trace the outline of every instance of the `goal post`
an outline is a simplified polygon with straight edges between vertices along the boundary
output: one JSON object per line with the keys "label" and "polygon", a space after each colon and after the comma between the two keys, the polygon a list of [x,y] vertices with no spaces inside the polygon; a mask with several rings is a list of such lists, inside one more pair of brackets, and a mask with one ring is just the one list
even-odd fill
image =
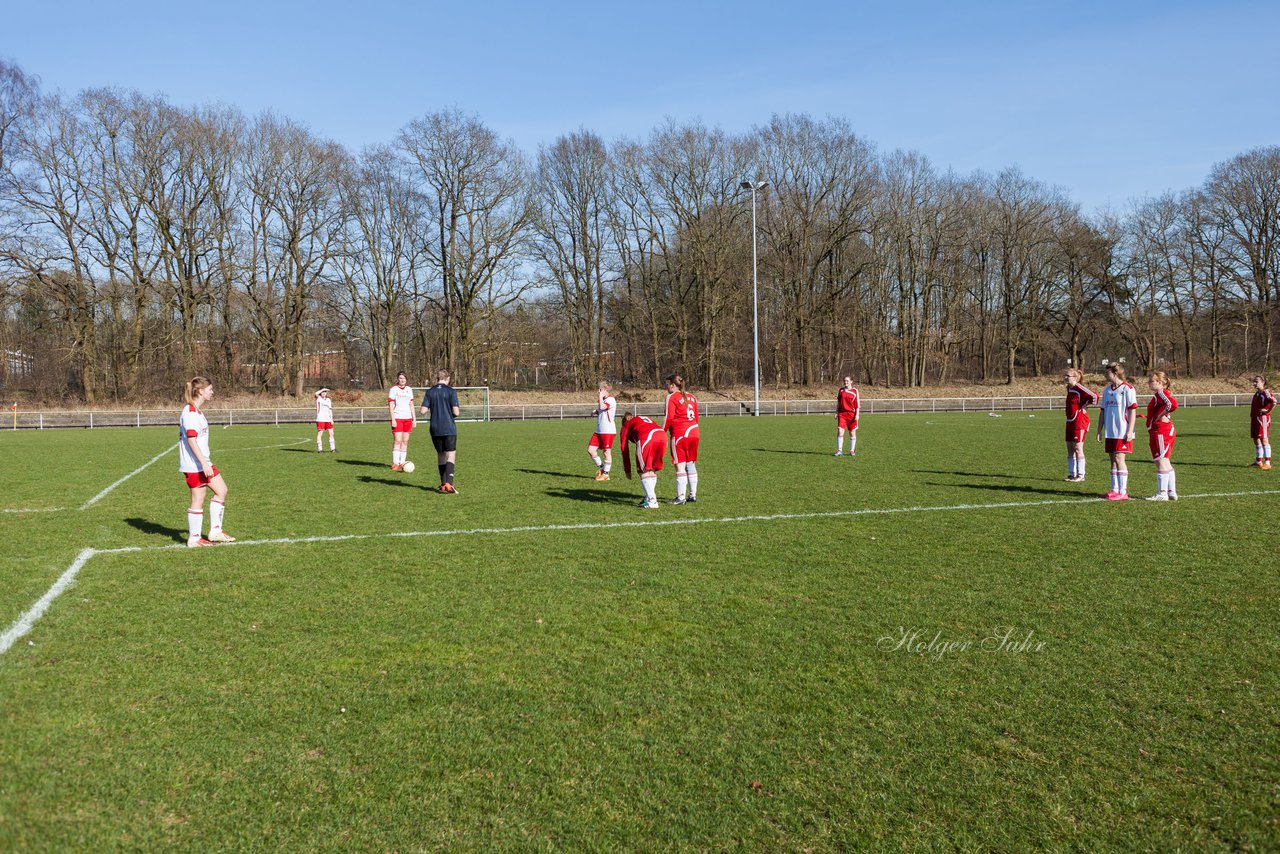
{"label": "goal post", "polygon": [[[459,415],[456,421],[490,421],[490,389],[486,385],[478,387],[455,387],[459,401]],[[411,387],[415,397],[414,410],[416,423],[427,423],[430,415],[421,415],[420,410],[423,397],[428,387]]]}

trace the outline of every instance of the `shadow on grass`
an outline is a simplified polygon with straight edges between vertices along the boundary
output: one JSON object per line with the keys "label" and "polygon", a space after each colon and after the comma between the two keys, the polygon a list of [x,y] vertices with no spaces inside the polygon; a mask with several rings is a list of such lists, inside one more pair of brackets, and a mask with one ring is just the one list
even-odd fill
{"label": "shadow on grass", "polygon": [[928,485],[951,487],[957,487],[995,491],[1086,498],[1093,497],[1097,493],[1087,490],[1083,491],[1062,489],[1054,489],[1026,486],[1017,486],[1009,484],[946,483],[938,482],[924,482]]}
{"label": "shadow on grass", "polygon": [[521,468],[516,471],[524,473],[576,479],[583,478],[592,478],[594,475],[587,474],[571,473]]}
{"label": "shadow on grass", "polygon": [[438,492],[436,486],[431,486],[399,480],[394,480],[363,475],[357,478],[359,481],[370,484],[377,484],[415,489],[427,492],[434,493]]}
{"label": "shadow on grass", "polygon": [[381,468],[390,471],[390,464],[381,462],[374,462],[365,460],[345,459],[338,458],[336,462],[346,465],[355,466]]}
{"label": "shadow on grass", "polygon": [[187,531],[158,524],[146,519],[132,517],[125,519],[127,524],[146,534],[159,536],[163,535],[179,543],[185,543],[187,539]]}
{"label": "shadow on grass", "polygon": [[1054,478],[1033,477],[1004,473],[991,473],[945,470],[925,470],[915,469],[911,472],[918,473],[939,474],[973,478],[999,478],[1038,481],[1057,482]]}
{"label": "shadow on grass", "polygon": [[834,458],[833,452],[826,452],[802,450],[776,449],[770,448],[752,448],[751,450],[758,452],[762,452],[782,454],[803,455],[830,456]]}
{"label": "shadow on grass", "polygon": [[621,505],[633,505],[638,503],[638,498],[629,494],[623,495],[615,491],[599,488],[584,487],[580,488],[550,489],[545,491],[546,495],[555,498],[559,498],[597,503],[605,503]]}

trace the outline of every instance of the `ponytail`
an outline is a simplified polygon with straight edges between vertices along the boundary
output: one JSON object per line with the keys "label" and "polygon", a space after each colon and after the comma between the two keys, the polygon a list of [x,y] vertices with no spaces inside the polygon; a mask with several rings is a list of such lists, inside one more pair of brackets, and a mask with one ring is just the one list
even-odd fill
{"label": "ponytail", "polygon": [[685,392],[685,382],[682,376],[678,374],[671,374],[666,380],[667,384],[676,386],[681,396],[681,405],[687,405],[687,396]]}
{"label": "ponytail", "polygon": [[197,376],[189,380],[185,384],[184,396],[187,404],[193,406],[196,404],[196,399],[200,392],[212,384],[207,378]]}
{"label": "ponytail", "polygon": [[1165,390],[1171,390],[1171,385],[1167,375],[1164,371],[1155,371],[1150,374],[1151,378],[1159,382]]}

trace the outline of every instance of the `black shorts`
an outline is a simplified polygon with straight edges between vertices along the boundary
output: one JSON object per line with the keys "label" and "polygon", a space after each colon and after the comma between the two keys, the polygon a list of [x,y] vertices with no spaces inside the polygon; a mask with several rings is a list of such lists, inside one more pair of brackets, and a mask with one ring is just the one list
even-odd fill
{"label": "black shorts", "polygon": [[457,437],[455,433],[448,435],[432,435],[432,441],[437,452],[439,453],[452,452],[456,451]]}

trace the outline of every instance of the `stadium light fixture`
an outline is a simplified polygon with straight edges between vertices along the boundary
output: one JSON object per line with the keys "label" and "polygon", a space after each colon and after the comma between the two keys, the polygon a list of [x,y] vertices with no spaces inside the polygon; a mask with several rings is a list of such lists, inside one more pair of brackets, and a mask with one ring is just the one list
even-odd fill
{"label": "stadium light fixture", "polygon": [[753,278],[753,344],[755,397],[754,401],[753,416],[759,416],[760,398],[760,377],[758,303],[758,251],[756,218],[757,200],[757,192],[766,189],[769,183],[763,181],[742,181],[739,189],[750,190],[752,201],[752,256]]}

